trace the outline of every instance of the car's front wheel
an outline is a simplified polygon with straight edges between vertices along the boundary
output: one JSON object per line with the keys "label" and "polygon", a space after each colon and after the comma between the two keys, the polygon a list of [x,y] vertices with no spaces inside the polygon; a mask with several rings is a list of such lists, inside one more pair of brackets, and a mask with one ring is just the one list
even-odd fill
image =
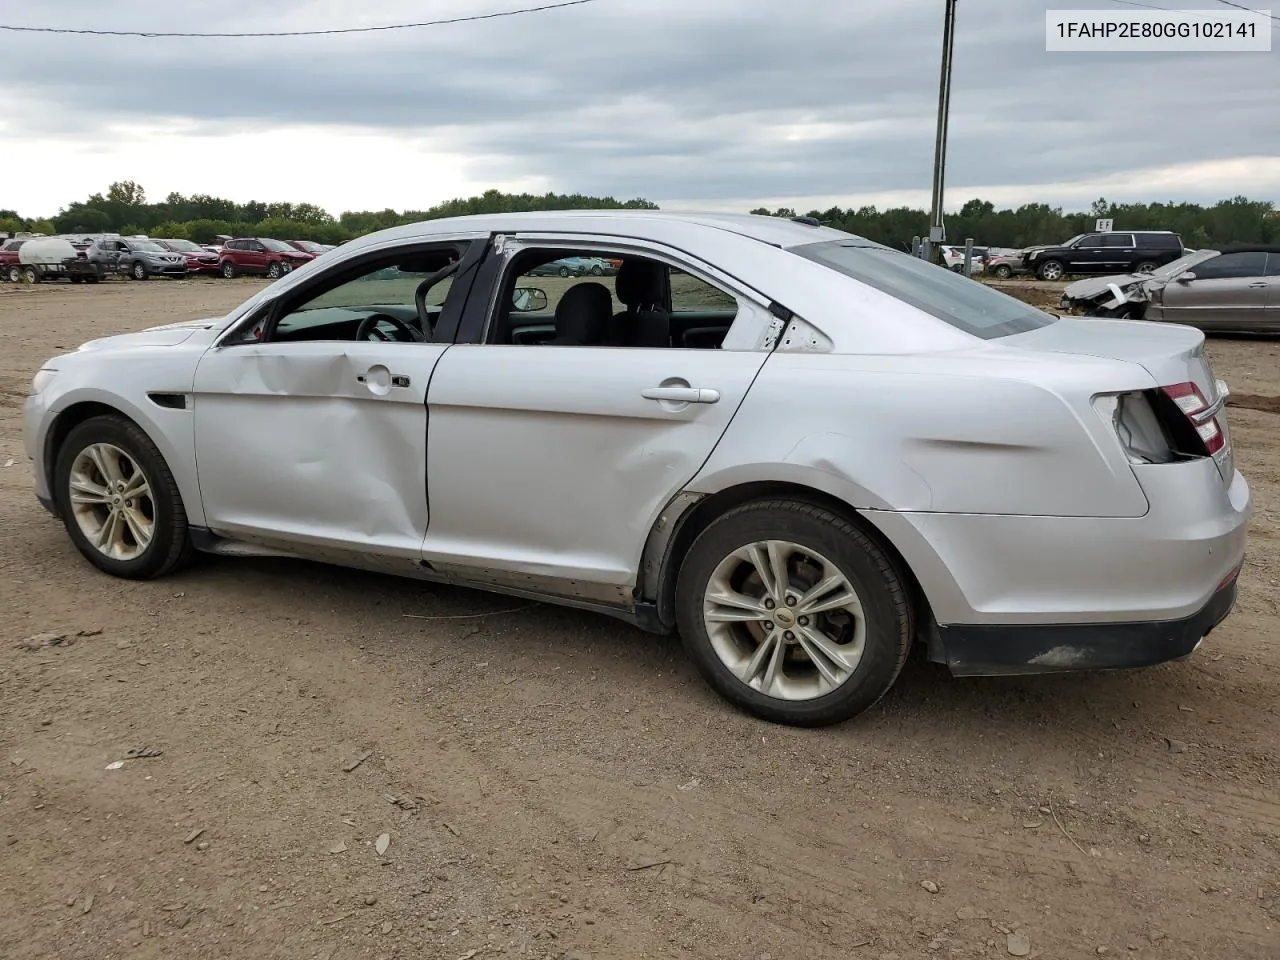
{"label": "car's front wheel", "polygon": [[1055,260],[1049,260],[1040,265],[1037,274],[1040,280],[1053,281],[1059,280],[1064,276],[1065,272],[1063,265],[1059,262]]}
{"label": "car's front wheel", "polygon": [[1012,276],[1012,268],[1004,263],[996,266],[993,270],[993,274],[997,279],[1006,280]]}
{"label": "car's front wheel", "polygon": [[167,573],[186,560],[191,550],[185,507],[171,471],[153,442],[136,424],[118,415],[95,416],[73,428],[58,453],[54,471],[54,488],[63,521],[74,544],[89,561],[108,574],[130,579],[149,579]]}
{"label": "car's front wheel", "polygon": [[144,262],[138,261],[131,266],[130,276],[135,280],[140,281],[146,281],[149,277],[149,272]]}
{"label": "car's front wheel", "polygon": [[868,709],[891,688],[905,661],[911,643],[911,616],[905,585],[883,550],[849,519],[813,504],[788,499],[747,503],[712,522],[695,540],[682,565],[676,589],[676,613],[682,642],[698,669],[711,686],[733,704],[765,720],[801,726],[821,726],[846,720]]}
{"label": "car's front wheel", "polygon": [[278,279],[282,276],[284,271],[282,265],[279,261],[274,261],[269,264],[267,272],[267,277],[272,280]]}
{"label": "car's front wheel", "polygon": [[561,266],[559,269],[558,273],[561,278],[566,278],[570,276],[570,271],[568,267]]}

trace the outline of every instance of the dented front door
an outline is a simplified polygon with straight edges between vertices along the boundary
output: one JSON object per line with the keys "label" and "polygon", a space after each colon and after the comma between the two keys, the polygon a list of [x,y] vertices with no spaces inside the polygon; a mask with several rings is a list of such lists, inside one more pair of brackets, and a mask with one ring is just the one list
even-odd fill
{"label": "dented front door", "polygon": [[196,375],[193,405],[197,468],[204,509],[210,529],[221,536],[267,546],[295,545],[417,561],[427,524],[426,471],[426,388],[436,364],[448,344],[315,341],[251,344],[212,349],[200,362]]}

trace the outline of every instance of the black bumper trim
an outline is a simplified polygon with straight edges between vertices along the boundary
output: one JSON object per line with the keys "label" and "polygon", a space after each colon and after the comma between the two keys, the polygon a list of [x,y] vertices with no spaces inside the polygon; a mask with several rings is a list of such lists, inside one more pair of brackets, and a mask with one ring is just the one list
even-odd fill
{"label": "black bumper trim", "polygon": [[1170,621],[1142,621],[1118,623],[954,625],[938,627],[945,662],[954,676],[995,676],[1117,669],[1149,666],[1185,657],[1232,611],[1237,595],[1237,585],[1234,580],[1214,594],[1202,609],[1186,619]]}

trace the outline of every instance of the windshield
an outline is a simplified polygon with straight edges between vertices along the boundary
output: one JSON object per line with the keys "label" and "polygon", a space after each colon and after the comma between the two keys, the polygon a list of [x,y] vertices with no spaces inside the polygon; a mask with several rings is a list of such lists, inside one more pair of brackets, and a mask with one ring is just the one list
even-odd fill
{"label": "windshield", "polygon": [[1069,247],[1073,245],[1085,237],[1084,233],[1080,235],[1077,235],[1062,243],[1060,246]]}
{"label": "windshield", "polygon": [[131,249],[138,251],[167,252],[164,247],[151,240],[129,240],[128,244]]}
{"label": "windshield", "polygon": [[1153,271],[1152,275],[1159,278],[1166,279],[1174,277],[1195,265],[1205,260],[1219,255],[1219,251],[1207,250],[1201,250],[1183,257]]}
{"label": "windshield", "polygon": [[322,251],[323,249],[322,245],[313,241],[301,240],[303,241],[296,241],[296,245],[305,251],[314,253]]}
{"label": "windshield", "polygon": [[269,250],[275,252],[297,252],[295,248],[284,242],[275,239],[267,238],[262,238],[261,243]]}
{"label": "windshield", "polygon": [[837,241],[830,241],[793,248],[793,252],[870,286],[976,337],[989,339],[1022,333],[1055,323],[1055,317],[955,272],[890,248]]}
{"label": "windshield", "polygon": [[170,249],[176,251],[193,252],[198,251],[203,252],[203,248],[191,241],[187,240],[175,239],[177,240],[169,240],[159,241]]}

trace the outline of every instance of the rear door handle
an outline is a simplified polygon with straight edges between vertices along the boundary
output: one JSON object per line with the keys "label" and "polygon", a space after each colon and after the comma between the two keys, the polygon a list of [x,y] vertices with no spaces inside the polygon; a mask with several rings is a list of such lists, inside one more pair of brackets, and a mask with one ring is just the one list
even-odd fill
{"label": "rear door handle", "polygon": [[718,402],[721,394],[716,389],[671,386],[650,388],[642,390],[642,396],[646,399],[679,403],[688,403],[711,404]]}
{"label": "rear door handle", "polygon": [[1269,286],[1268,282],[1262,281],[1264,282],[1256,282],[1248,284],[1248,288],[1263,288]]}

